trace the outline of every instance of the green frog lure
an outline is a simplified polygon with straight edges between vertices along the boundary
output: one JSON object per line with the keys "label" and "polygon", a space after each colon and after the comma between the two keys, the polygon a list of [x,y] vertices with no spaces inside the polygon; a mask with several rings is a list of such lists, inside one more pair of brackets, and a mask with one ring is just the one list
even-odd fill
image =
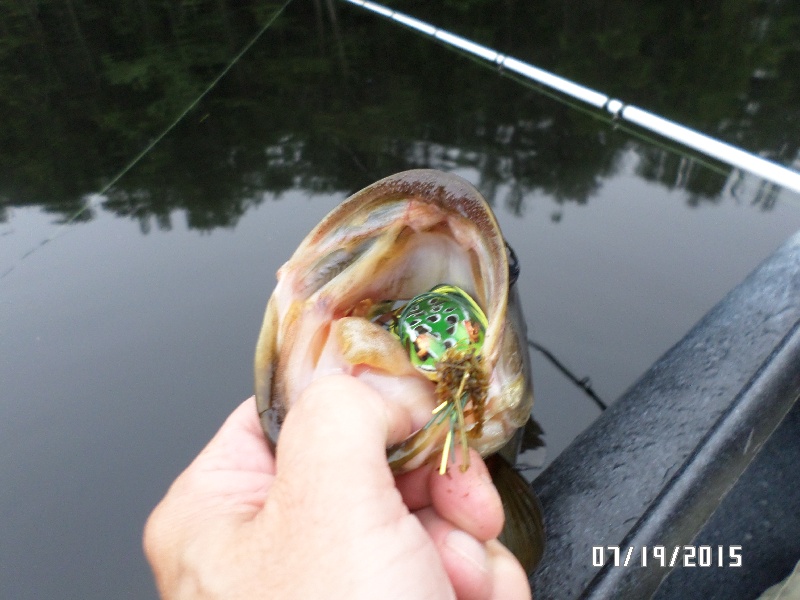
{"label": "green frog lure", "polygon": [[[467,436],[479,437],[481,433],[487,382],[479,365],[488,321],[483,311],[467,292],[456,286],[440,284],[393,309],[378,315],[372,320],[382,323],[400,342],[409,354],[410,361],[416,369],[436,384],[436,393],[439,403],[433,410],[433,417],[426,427],[438,425],[449,418],[449,429],[445,438],[439,470],[440,474],[445,473],[453,445],[454,436],[458,435],[463,454],[461,470],[466,470],[469,465]],[[468,431],[465,416],[474,413],[474,425]]]}

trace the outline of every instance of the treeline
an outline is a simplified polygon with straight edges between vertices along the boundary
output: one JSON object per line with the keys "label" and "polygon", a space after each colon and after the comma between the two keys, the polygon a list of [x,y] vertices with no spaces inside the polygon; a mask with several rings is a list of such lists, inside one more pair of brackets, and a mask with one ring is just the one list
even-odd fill
{"label": "treeline", "polygon": [[[563,202],[585,202],[628,152],[636,152],[641,175],[669,186],[687,188],[692,202],[714,201],[726,178],[702,167],[686,168],[687,157],[633,141],[629,135],[357,8],[332,0],[295,0],[205,99],[110,191],[103,208],[166,228],[175,209],[186,211],[191,227],[203,228],[230,225],[253,203],[296,186],[319,191],[352,191],[388,173],[418,166],[475,167],[481,174],[483,191],[521,212],[527,193],[538,189]],[[75,211],[179,116],[282,3],[260,0],[0,0],[0,207],[36,205],[65,216]],[[790,2],[725,0],[702,2],[527,2],[511,0],[407,0],[387,3],[480,42],[785,163],[796,159],[800,135],[799,8]]]}

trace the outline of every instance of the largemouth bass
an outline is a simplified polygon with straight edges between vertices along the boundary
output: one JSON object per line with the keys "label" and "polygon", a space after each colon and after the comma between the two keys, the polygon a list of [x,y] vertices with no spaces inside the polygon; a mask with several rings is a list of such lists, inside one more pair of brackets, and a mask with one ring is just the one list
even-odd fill
{"label": "largemouth bass", "polygon": [[[376,389],[386,400],[401,403],[411,412],[416,431],[405,441],[387,449],[388,462],[396,473],[408,471],[435,459],[444,473],[455,448],[471,446],[487,457],[513,442],[508,456],[513,462],[519,445],[514,434],[529,421],[533,398],[526,333],[513,282],[515,265],[490,207],[472,185],[457,176],[431,170],[413,170],[390,176],[351,196],[326,216],[278,271],[278,282],[267,307],[255,354],[255,392],[262,425],[270,444],[276,445],[282,422],[293,403],[312,380],[334,370],[352,374]],[[543,541],[541,512],[527,485],[505,462],[494,465],[507,516],[503,539],[530,572],[541,553]]]}

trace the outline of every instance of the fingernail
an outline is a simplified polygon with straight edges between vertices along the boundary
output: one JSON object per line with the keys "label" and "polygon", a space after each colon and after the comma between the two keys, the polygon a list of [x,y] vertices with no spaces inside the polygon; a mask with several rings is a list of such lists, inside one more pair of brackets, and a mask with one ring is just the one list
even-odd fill
{"label": "fingernail", "polygon": [[483,571],[487,570],[487,555],[484,545],[479,542],[472,536],[461,530],[456,529],[450,532],[445,539],[445,543],[448,548],[475,567]]}

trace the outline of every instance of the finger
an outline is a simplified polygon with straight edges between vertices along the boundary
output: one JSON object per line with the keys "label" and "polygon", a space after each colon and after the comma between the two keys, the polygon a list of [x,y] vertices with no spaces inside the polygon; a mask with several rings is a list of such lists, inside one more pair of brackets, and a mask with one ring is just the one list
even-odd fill
{"label": "finger", "polygon": [[522,567],[512,553],[496,540],[492,540],[486,543],[491,583],[491,600],[530,600],[532,596],[530,584]]}
{"label": "finger", "polygon": [[307,479],[312,477],[314,486],[321,494],[346,495],[361,490],[391,485],[394,491],[394,480],[389,469],[386,457],[386,447],[393,442],[403,440],[410,432],[411,420],[407,411],[391,403],[384,402],[376,391],[353,377],[341,375],[333,375],[318,379],[307,388],[289,412],[283,425],[277,449],[277,469],[279,477],[294,483],[300,488],[309,489]]}
{"label": "finger", "polygon": [[430,508],[415,513],[437,548],[444,568],[459,600],[488,600],[492,592],[492,584],[489,557],[485,545],[466,532],[455,527]]}
{"label": "finger", "polygon": [[501,532],[504,521],[504,514],[501,499],[492,481],[486,465],[478,453],[471,449],[469,467],[463,472],[460,467],[460,452],[456,452],[459,463],[450,464],[445,475],[440,475],[436,469],[429,474],[429,486],[432,505],[440,516],[479,540],[484,541],[496,538]]}

